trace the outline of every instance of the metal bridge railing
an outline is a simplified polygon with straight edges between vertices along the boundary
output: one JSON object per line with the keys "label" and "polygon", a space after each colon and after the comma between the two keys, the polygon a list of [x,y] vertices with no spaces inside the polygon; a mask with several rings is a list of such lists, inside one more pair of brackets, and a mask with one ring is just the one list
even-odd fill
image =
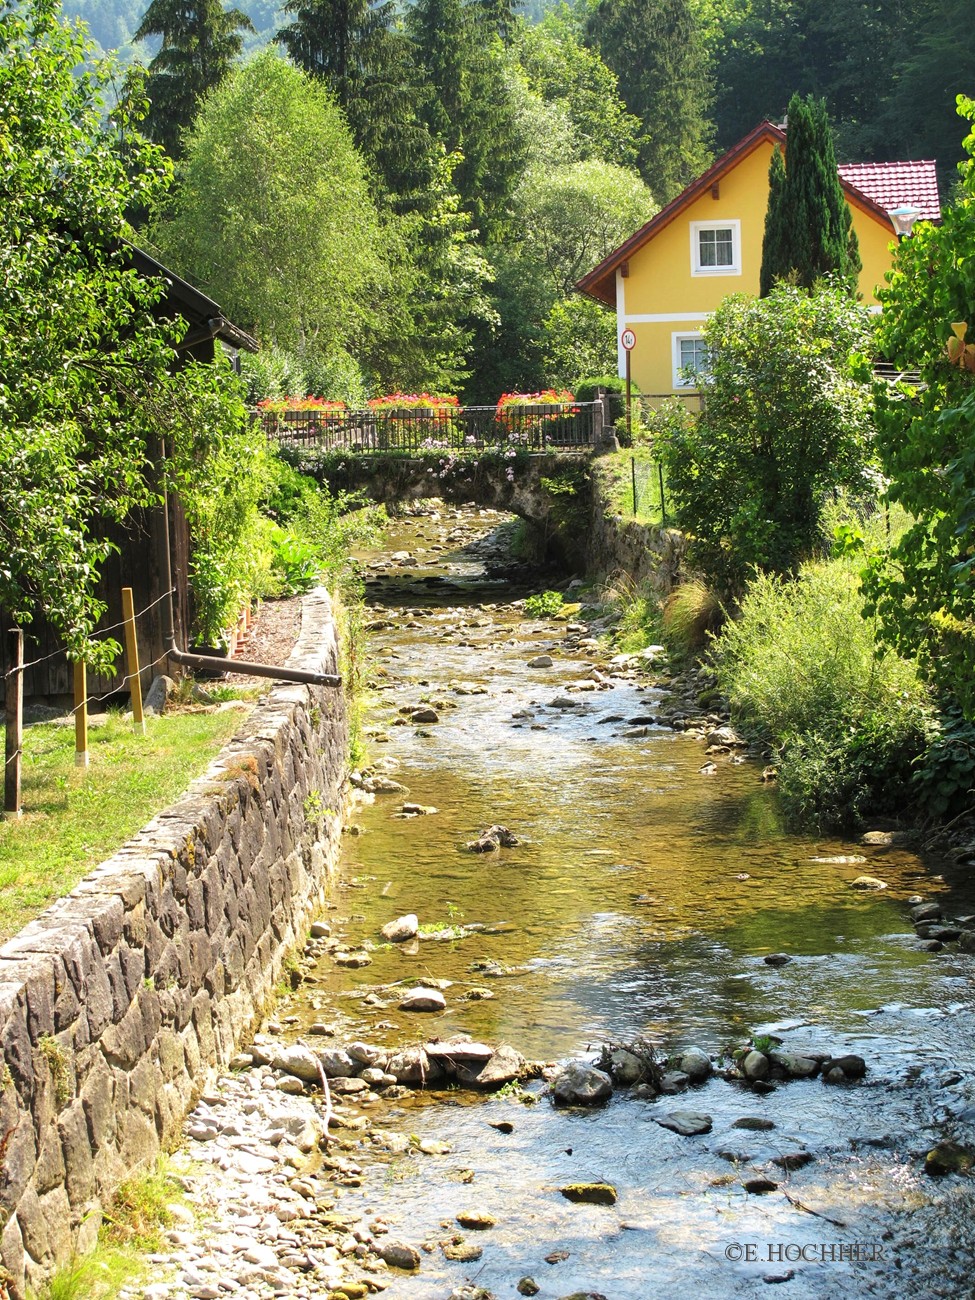
{"label": "metal bridge railing", "polygon": [[360,453],[393,452],[410,455],[441,451],[474,451],[513,446],[533,450],[588,448],[597,442],[602,430],[602,406],[597,402],[508,407],[499,412],[496,406],[433,409],[417,408],[327,412],[312,410],[259,411],[258,415],[267,438],[291,446]]}

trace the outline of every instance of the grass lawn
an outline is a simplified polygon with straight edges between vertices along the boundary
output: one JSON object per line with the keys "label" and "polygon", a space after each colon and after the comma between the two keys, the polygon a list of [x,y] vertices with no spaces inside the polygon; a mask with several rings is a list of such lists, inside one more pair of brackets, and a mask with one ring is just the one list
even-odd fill
{"label": "grass lawn", "polygon": [[147,735],[142,738],[120,714],[109,714],[107,724],[89,729],[90,764],[87,769],[74,766],[74,727],[47,723],[25,728],[22,773],[22,816],[18,819],[0,818],[0,942],[5,941],[57,899],[70,892],[86,872],[115,851],[159,811],[177,798],[241,725],[243,714],[236,709],[220,712],[184,711],[146,719]]}

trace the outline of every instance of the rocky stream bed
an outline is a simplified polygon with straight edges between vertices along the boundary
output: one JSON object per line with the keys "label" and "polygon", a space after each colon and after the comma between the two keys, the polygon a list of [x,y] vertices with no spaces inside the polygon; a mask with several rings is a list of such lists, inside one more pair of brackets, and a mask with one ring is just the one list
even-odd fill
{"label": "rocky stream bed", "polygon": [[556,620],[525,617],[525,571],[510,569],[494,514],[427,509],[401,524],[386,555],[363,556],[371,637],[370,765],[352,775],[358,802],[335,900],[314,928],[271,1017],[231,1071],[204,1091],[172,1163],[190,1202],[135,1300],[391,1297],[395,1300],[477,1300],[535,1294],[555,1300],[642,1300],[704,1286],[716,1297],[762,1295],[778,1284],[790,1297],[968,1295],[975,1240],[968,1169],[975,1140],[975,999],[971,998],[975,897],[963,857],[926,862],[887,827],[855,844],[784,835],[769,786],[699,679],[671,679],[658,652],[616,656],[605,638],[613,616],[584,602]]}

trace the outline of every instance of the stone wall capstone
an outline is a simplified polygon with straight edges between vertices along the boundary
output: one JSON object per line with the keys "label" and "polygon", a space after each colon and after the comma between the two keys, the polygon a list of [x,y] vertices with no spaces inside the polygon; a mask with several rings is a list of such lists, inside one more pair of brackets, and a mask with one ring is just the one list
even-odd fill
{"label": "stone wall capstone", "polygon": [[[0,950],[0,1297],[22,1300],[28,1286],[94,1244],[103,1210],[120,1182],[178,1141],[184,1116],[202,1089],[208,1072],[226,1065],[268,1005],[288,954],[304,940],[312,917],[325,901],[340,842],[347,747],[346,718],[342,690],[277,683],[188,792]],[[320,589],[304,599],[301,633],[289,665],[329,673],[338,672],[338,645],[327,594]]]}

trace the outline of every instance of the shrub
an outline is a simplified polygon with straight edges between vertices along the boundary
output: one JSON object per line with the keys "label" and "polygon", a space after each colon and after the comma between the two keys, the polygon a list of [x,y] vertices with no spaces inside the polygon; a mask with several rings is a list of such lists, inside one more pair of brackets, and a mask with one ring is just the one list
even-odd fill
{"label": "shrub", "polygon": [[794,820],[824,826],[851,825],[869,813],[900,812],[911,799],[912,764],[923,754],[931,724],[927,696],[914,665],[876,644],[875,621],[864,619],[855,558],[847,558],[804,565],[793,581],[762,574],[755,578],[742,601],[739,620],[727,624],[713,644],[712,655],[720,688],[729,700],[736,726],[779,757],[781,790]]}
{"label": "shrub", "polygon": [[825,543],[822,510],[837,488],[847,486],[862,493],[868,456],[871,413],[870,368],[864,354],[869,350],[871,325],[867,310],[851,302],[842,289],[825,285],[810,293],[780,283],[765,300],[736,294],[725,299],[704,328],[708,351],[708,374],[702,378],[703,408],[699,419],[683,424],[674,420],[660,443],[679,525],[691,535],[694,561],[728,597],[738,598],[755,568],[787,574]]}
{"label": "shrub", "polygon": [[700,579],[691,579],[674,589],[664,602],[661,617],[664,641],[669,651],[679,658],[684,658],[703,648],[710,634],[715,633],[724,621],[725,614],[714,592]]}
{"label": "shrub", "polygon": [[[614,374],[607,374],[580,380],[575,386],[575,401],[586,403],[594,401],[600,388],[611,394],[625,394],[626,387],[624,379]],[[639,390],[636,384],[631,381],[631,394],[637,394]]]}

